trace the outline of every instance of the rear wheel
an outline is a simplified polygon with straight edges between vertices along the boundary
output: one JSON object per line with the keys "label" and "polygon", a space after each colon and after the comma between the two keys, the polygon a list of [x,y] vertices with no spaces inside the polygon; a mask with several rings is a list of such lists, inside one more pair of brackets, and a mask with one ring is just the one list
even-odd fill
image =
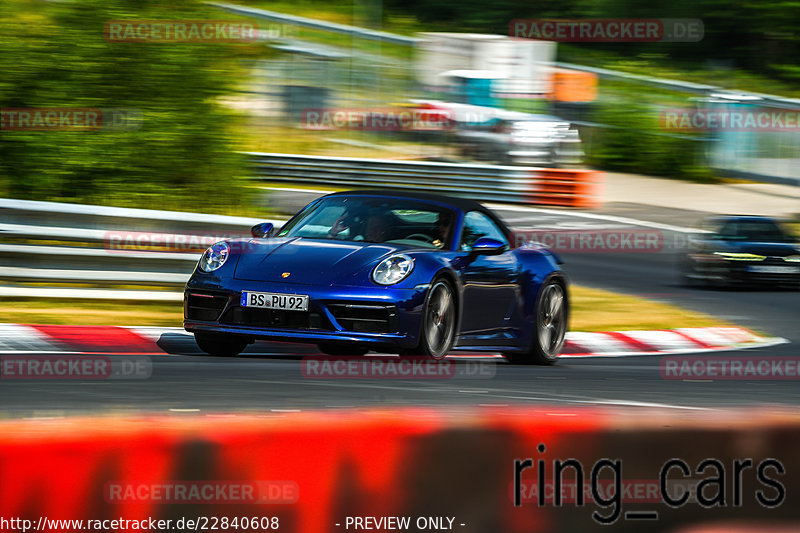
{"label": "rear wheel", "polygon": [[424,308],[421,332],[419,345],[411,352],[415,355],[429,356],[440,360],[445,357],[452,347],[455,339],[456,313],[456,303],[451,284],[442,278],[434,282],[427,295]]}
{"label": "rear wheel", "polygon": [[534,335],[528,353],[508,353],[504,355],[510,362],[516,364],[532,364],[547,365],[555,363],[564,344],[568,318],[568,303],[565,289],[561,282],[551,278],[541,288],[535,312],[534,327]]}
{"label": "rear wheel", "polygon": [[209,355],[220,356],[235,356],[242,352],[250,342],[248,338],[237,335],[221,333],[207,332],[194,332],[196,342],[200,349]]}

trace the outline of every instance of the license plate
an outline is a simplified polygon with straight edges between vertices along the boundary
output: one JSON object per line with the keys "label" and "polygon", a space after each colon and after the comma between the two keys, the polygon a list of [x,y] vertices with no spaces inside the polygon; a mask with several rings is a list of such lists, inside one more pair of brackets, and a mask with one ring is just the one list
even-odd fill
{"label": "license plate", "polygon": [[784,274],[800,273],[800,267],[790,266],[781,266],[759,265],[746,267],[748,271],[756,273]]}
{"label": "license plate", "polygon": [[275,309],[282,310],[307,311],[308,307],[309,295],[283,294],[243,291],[241,299],[241,306],[246,307]]}

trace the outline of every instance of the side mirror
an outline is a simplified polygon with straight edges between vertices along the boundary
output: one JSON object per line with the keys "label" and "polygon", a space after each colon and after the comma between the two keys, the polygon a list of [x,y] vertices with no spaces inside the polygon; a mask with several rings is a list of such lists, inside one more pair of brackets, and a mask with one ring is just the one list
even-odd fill
{"label": "side mirror", "polygon": [[251,236],[258,238],[265,238],[270,236],[274,228],[273,223],[265,222],[254,225],[251,229]]}
{"label": "side mirror", "polygon": [[495,255],[503,253],[507,249],[507,245],[503,241],[488,237],[481,237],[472,245],[472,253],[482,255]]}

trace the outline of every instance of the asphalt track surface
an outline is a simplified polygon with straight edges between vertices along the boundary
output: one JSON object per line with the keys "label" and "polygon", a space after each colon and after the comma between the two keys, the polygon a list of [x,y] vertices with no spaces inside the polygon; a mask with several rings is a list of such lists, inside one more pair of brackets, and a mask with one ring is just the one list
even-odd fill
{"label": "asphalt track surface", "polygon": [[[317,353],[313,347],[273,343],[257,343],[239,358],[217,358],[199,354],[194,342],[164,337],[161,342],[172,354],[146,357],[150,368],[147,379],[0,381],[0,417],[57,417],[77,414],[163,412],[212,414],[237,412],[286,413],[316,409],[410,406],[464,407],[539,404],[569,406],[594,405],[697,410],[756,405],[795,408],[800,404],[800,388],[794,380],[683,381],[662,379],[660,356],[636,356],[613,358],[563,359],[551,367],[526,367],[507,365],[503,360],[463,359],[453,360],[456,376],[436,379],[310,379],[301,374],[302,356]],[[651,253],[563,253],[565,268],[572,281],[587,286],[610,289],[679,304],[790,341],[777,346],[729,352],[714,352],[713,356],[747,356],[798,357],[797,347],[800,342],[800,292],[761,290],[722,290],[694,289],[681,286],[676,275],[674,249]],[[600,219],[580,217],[573,214],[512,209],[498,211],[514,227],[584,227],[631,228],[631,224],[612,218],[616,215],[631,216],[661,224],[690,225],[698,214],[613,205]]]}

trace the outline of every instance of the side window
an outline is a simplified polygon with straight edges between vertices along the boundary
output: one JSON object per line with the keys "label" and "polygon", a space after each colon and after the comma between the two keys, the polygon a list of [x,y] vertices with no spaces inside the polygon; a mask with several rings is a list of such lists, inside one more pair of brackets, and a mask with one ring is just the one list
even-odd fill
{"label": "side window", "polygon": [[720,238],[729,240],[734,239],[738,236],[739,232],[739,224],[735,221],[728,221],[718,230],[718,234]]}
{"label": "side window", "polygon": [[508,241],[506,237],[494,221],[486,215],[478,211],[470,211],[465,216],[460,248],[461,251],[470,251],[477,240],[482,237],[489,237],[502,242],[508,245]]}

